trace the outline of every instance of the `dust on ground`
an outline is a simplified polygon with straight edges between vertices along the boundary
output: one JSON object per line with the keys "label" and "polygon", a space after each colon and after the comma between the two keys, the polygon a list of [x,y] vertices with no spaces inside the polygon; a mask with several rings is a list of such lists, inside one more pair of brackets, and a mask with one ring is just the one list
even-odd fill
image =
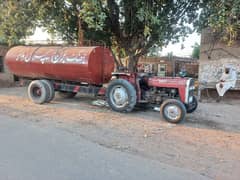
{"label": "dust on ground", "polygon": [[[5,88],[14,87],[15,85],[15,83],[7,81],[0,79],[0,88]],[[0,74],[0,76],[1,76],[1,75]]]}
{"label": "dust on ground", "polygon": [[2,88],[0,91],[0,113],[38,123],[43,127],[50,121],[63,130],[91,141],[105,147],[134,154],[165,163],[176,166],[190,169],[208,177],[216,179],[238,179],[240,174],[240,118],[238,114],[240,111],[240,100],[235,100],[218,103],[213,101],[200,103],[197,111],[192,114],[188,114],[186,121],[178,125],[170,124],[161,119],[159,113],[155,112],[150,109],[139,109],[127,114],[122,114],[114,112],[107,108],[94,106],[90,103],[95,99],[94,97],[78,96],[73,99],[63,99],[57,96],[52,103],[41,105],[35,105],[27,99],[26,88]]}

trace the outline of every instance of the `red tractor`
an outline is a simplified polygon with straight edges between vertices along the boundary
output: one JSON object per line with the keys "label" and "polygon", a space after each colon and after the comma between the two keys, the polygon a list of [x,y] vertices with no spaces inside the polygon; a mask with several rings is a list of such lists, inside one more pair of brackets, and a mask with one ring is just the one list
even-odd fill
{"label": "red tractor", "polygon": [[160,111],[164,119],[172,123],[177,123],[184,119],[185,119],[186,113],[191,113],[196,110],[198,104],[195,96],[194,95],[194,80],[190,78],[163,78],[151,76],[145,74],[123,73],[113,73],[113,80],[109,83],[106,94],[108,103],[111,108],[115,111],[122,112],[128,112],[132,111],[136,104],[150,104],[154,107],[160,107]]}
{"label": "red tractor", "polygon": [[[150,104],[154,107],[160,107],[160,111],[164,119],[172,123],[177,123],[185,119],[186,113],[191,113],[196,110],[198,104],[194,92],[194,80],[190,78],[174,78],[170,77],[164,78],[156,77],[143,73],[113,72],[114,68],[114,60],[112,54],[107,48],[99,47],[60,47],[54,46],[52,47],[18,46],[9,50],[5,58],[5,62],[12,73],[23,78],[32,80],[28,88],[28,94],[30,99],[37,104],[41,104],[52,101],[57,90],[61,96],[68,97],[74,97],[78,92],[96,95],[105,95],[108,103],[111,109],[118,112],[131,112],[137,104]],[[104,88],[103,84],[107,84],[107,88]]]}

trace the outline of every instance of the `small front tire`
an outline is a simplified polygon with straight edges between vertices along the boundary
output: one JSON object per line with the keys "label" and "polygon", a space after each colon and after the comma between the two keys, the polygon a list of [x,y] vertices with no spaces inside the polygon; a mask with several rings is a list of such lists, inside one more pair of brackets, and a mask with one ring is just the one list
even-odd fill
{"label": "small front tire", "polygon": [[185,120],[186,113],[186,109],[184,105],[181,101],[174,99],[169,99],[164,101],[160,108],[160,112],[163,118],[167,121],[171,123],[178,123],[184,120]]}

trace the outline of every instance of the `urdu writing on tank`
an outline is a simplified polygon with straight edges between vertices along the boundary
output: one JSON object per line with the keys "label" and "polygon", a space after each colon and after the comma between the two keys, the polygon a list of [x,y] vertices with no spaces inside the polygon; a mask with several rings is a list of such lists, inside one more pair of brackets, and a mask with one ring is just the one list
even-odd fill
{"label": "urdu writing on tank", "polygon": [[40,61],[43,65],[46,62],[51,62],[55,64],[58,63],[70,63],[85,64],[87,63],[87,59],[85,55],[80,55],[82,54],[77,55],[73,55],[69,57],[70,56],[65,54],[61,55],[57,54],[49,56],[47,55],[38,56],[38,55],[29,56],[24,53],[23,54],[19,54],[16,59],[16,61],[23,61],[27,63],[31,61]]}

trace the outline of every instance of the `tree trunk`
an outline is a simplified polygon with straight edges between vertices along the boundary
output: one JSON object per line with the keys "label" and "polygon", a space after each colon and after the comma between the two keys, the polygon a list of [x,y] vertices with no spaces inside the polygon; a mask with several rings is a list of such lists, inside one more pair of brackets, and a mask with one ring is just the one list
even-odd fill
{"label": "tree trunk", "polygon": [[110,50],[113,56],[116,67],[117,72],[119,70],[121,66],[121,61],[120,63],[113,52],[112,48],[110,48]]}
{"label": "tree trunk", "polygon": [[133,55],[129,55],[128,70],[131,72],[137,72],[137,68],[138,60],[139,58],[137,56]]}
{"label": "tree trunk", "polygon": [[82,24],[81,19],[79,16],[78,21],[78,46],[83,46],[84,44],[84,32],[82,28],[82,26],[81,22]]}

